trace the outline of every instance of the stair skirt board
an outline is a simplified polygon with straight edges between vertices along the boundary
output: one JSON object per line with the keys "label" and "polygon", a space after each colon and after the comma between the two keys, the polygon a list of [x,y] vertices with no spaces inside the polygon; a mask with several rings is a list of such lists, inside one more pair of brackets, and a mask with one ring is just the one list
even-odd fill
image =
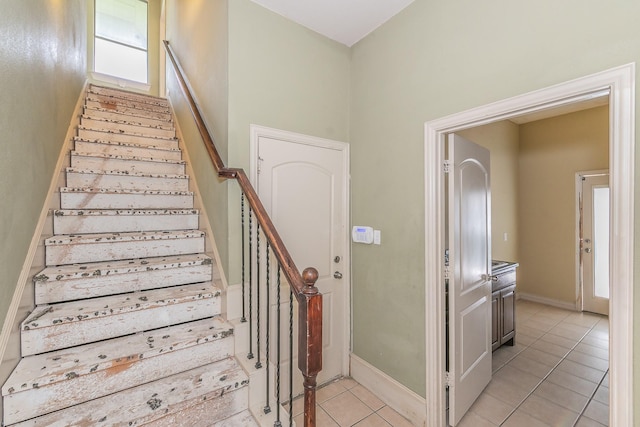
{"label": "stair skirt board", "polygon": [[52,267],[47,268],[34,277],[36,304],[44,304],[132,292],[215,280],[219,279],[219,274],[211,258],[203,254],[168,257],[148,258],[140,260],[132,260]]}
{"label": "stair skirt board", "polygon": [[[231,357],[233,353],[233,329],[219,318],[215,318],[161,329],[93,344],[84,345],[23,359],[3,388],[5,417],[10,419],[19,415],[22,408],[28,407],[30,416],[39,416],[158,379]],[[68,379],[73,379],[73,387],[69,387]]]}
{"label": "stair skirt board", "polygon": [[83,426],[87,425],[158,426],[241,426],[258,425],[249,412],[248,376],[235,359],[233,326],[220,317],[222,306],[218,266],[205,252],[205,233],[199,229],[199,211],[194,208],[194,199],[167,100],[90,84],[66,171],[66,186],[58,188],[60,206],[51,212],[54,235],[44,240],[44,256],[47,267],[33,277],[36,307],[20,325],[21,360],[3,387],[3,426]]}
{"label": "stair skirt board", "polygon": [[15,424],[12,420],[6,420],[6,425],[25,426],[48,426],[55,427],[101,425],[108,426],[112,425],[135,426],[145,425],[164,426],[206,426],[218,420],[227,418],[246,409],[248,405],[247,377],[232,359],[224,359],[220,361],[132,388],[39,417]]}
{"label": "stair skirt board", "polygon": [[120,171],[137,172],[155,174],[167,174],[184,175],[186,169],[184,161],[180,160],[174,160],[155,158],[147,158],[119,155],[121,156],[96,153],[90,155],[72,150],[71,155],[71,167],[78,169],[98,169],[116,171]]}

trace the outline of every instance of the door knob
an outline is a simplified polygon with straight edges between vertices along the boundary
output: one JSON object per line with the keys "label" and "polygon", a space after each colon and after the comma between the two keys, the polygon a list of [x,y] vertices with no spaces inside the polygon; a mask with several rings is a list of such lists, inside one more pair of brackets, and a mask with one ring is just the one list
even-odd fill
{"label": "door knob", "polygon": [[591,248],[588,247],[584,249],[585,253],[590,253],[592,252],[592,248]]}
{"label": "door knob", "polygon": [[343,277],[342,273],[338,272],[340,271],[335,271],[333,276],[337,279],[341,279]]}

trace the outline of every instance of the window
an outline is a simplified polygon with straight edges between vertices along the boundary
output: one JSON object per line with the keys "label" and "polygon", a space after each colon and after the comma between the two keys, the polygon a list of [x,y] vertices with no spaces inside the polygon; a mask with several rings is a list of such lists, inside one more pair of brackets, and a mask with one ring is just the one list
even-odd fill
{"label": "window", "polygon": [[147,2],[143,0],[95,0],[94,71],[120,78],[144,83],[148,83],[147,62],[148,50],[147,33]]}

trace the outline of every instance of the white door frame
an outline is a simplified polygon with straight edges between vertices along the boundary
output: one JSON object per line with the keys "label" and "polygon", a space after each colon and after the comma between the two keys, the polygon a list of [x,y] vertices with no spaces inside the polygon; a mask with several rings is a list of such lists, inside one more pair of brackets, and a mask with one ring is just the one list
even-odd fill
{"label": "white door frame", "polygon": [[615,283],[611,293],[610,310],[610,425],[621,426],[633,425],[633,311],[634,241],[635,85],[635,62],[616,68],[448,116],[425,123],[425,307],[426,349],[438,349],[426,353],[426,426],[445,426],[445,333],[443,253],[444,245],[444,203],[442,166],[444,158],[443,141],[447,133],[511,118],[517,116],[583,101],[599,96],[605,91],[609,93],[609,161],[611,196],[612,243],[611,248],[611,283]]}
{"label": "white door frame", "polygon": [[349,169],[350,161],[350,145],[344,142],[332,140],[251,124],[250,129],[250,174],[249,178],[253,186],[257,189],[258,166],[259,162],[258,153],[258,143],[260,136],[295,143],[336,150],[343,154],[344,176],[347,181],[343,197],[343,206],[345,207],[342,220],[345,225],[344,242],[345,252],[343,258],[344,263],[343,280],[344,285],[342,296],[345,302],[345,322],[343,332],[344,340],[342,344],[343,352],[342,375],[349,375],[349,357],[351,345],[351,265],[350,261],[351,250],[348,231],[350,222],[350,173]]}

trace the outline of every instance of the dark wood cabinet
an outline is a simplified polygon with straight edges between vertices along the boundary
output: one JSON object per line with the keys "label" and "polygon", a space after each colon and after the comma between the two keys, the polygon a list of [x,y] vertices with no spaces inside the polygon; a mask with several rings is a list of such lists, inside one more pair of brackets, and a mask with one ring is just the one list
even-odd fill
{"label": "dark wood cabinet", "polygon": [[492,350],[495,350],[504,344],[515,345],[515,338],[516,324],[515,313],[516,267],[519,265],[515,263],[503,263],[500,268],[494,269],[492,273]]}

